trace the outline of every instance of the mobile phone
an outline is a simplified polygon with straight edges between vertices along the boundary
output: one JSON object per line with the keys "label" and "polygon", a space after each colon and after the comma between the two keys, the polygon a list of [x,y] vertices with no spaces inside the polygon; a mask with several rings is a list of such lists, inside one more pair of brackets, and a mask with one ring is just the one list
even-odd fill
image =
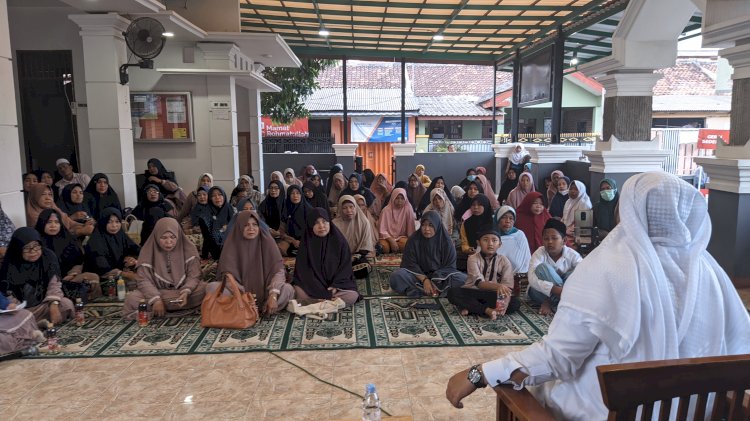
{"label": "mobile phone", "polygon": [[184,300],[177,298],[179,299],[170,299],[168,302],[171,304],[182,303],[183,301]]}

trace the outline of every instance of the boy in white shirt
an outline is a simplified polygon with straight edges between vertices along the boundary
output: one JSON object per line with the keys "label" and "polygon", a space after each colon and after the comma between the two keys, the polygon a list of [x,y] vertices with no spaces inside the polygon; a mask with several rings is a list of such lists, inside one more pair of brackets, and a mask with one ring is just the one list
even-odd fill
{"label": "boy in white shirt", "polygon": [[566,227],[564,223],[555,219],[549,219],[545,225],[543,231],[543,245],[534,252],[530,260],[528,276],[529,284],[528,295],[531,300],[541,305],[539,313],[543,315],[551,315],[559,302],[565,281],[575,268],[583,260],[579,253],[565,245]]}

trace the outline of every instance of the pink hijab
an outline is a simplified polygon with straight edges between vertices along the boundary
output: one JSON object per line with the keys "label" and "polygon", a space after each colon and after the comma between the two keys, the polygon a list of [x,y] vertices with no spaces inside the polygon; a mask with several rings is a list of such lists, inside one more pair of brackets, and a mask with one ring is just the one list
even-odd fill
{"label": "pink hijab", "polygon": [[[519,207],[521,203],[528,193],[536,191],[533,178],[531,174],[524,171],[519,177],[519,182],[515,188],[511,190],[511,191],[506,202],[507,204],[515,209]],[[531,183],[531,187],[528,191],[521,188],[521,184],[520,182],[522,177],[527,177]]]}
{"label": "pink hijab", "polygon": [[[397,239],[401,237],[409,237],[415,230],[415,224],[416,216],[413,209],[409,204],[408,198],[406,192],[403,188],[395,188],[391,195],[391,200],[387,206],[382,210],[379,221],[379,238],[382,239],[392,238]],[[394,205],[395,199],[401,194],[405,202],[404,206],[400,209],[396,209]]]}
{"label": "pink hijab", "polygon": [[482,186],[483,192],[489,199],[492,210],[496,210],[500,208],[500,204],[497,199],[497,196],[494,192],[491,184],[485,175],[481,173],[477,173],[477,179]]}

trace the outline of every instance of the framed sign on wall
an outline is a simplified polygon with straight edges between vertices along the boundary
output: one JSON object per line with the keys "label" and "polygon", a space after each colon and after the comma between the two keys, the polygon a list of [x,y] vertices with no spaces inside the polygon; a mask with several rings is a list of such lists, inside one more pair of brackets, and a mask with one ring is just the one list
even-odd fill
{"label": "framed sign on wall", "polygon": [[135,142],[193,142],[192,109],[191,92],[130,92],[131,108],[131,117]]}

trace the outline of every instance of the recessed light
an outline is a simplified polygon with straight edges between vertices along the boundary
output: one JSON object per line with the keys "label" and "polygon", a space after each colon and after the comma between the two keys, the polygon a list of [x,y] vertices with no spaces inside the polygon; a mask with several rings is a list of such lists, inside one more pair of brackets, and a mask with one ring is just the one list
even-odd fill
{"label": "recessed light", "polygon": [[577,52],[574,52],[572,57],[570,61],[570,65],[572,66],[576,66],[579,64],[579,60],[577,56]]}
{"label": "recessed light", "polygon": [[167,37],[174,37],[174,33],[172,32],[164,32],[163,31],[162,36]]}
{"label": "recessed light", "polygon": [[440,33],[433,35],[433,40],[440,41],[444,40],[444,36]]}
{"label": "recessed light", "polygon": [[324,28],[321,28],[319,32],[319,35],[325,37],[329,36],[330,34],[330,32]]}

